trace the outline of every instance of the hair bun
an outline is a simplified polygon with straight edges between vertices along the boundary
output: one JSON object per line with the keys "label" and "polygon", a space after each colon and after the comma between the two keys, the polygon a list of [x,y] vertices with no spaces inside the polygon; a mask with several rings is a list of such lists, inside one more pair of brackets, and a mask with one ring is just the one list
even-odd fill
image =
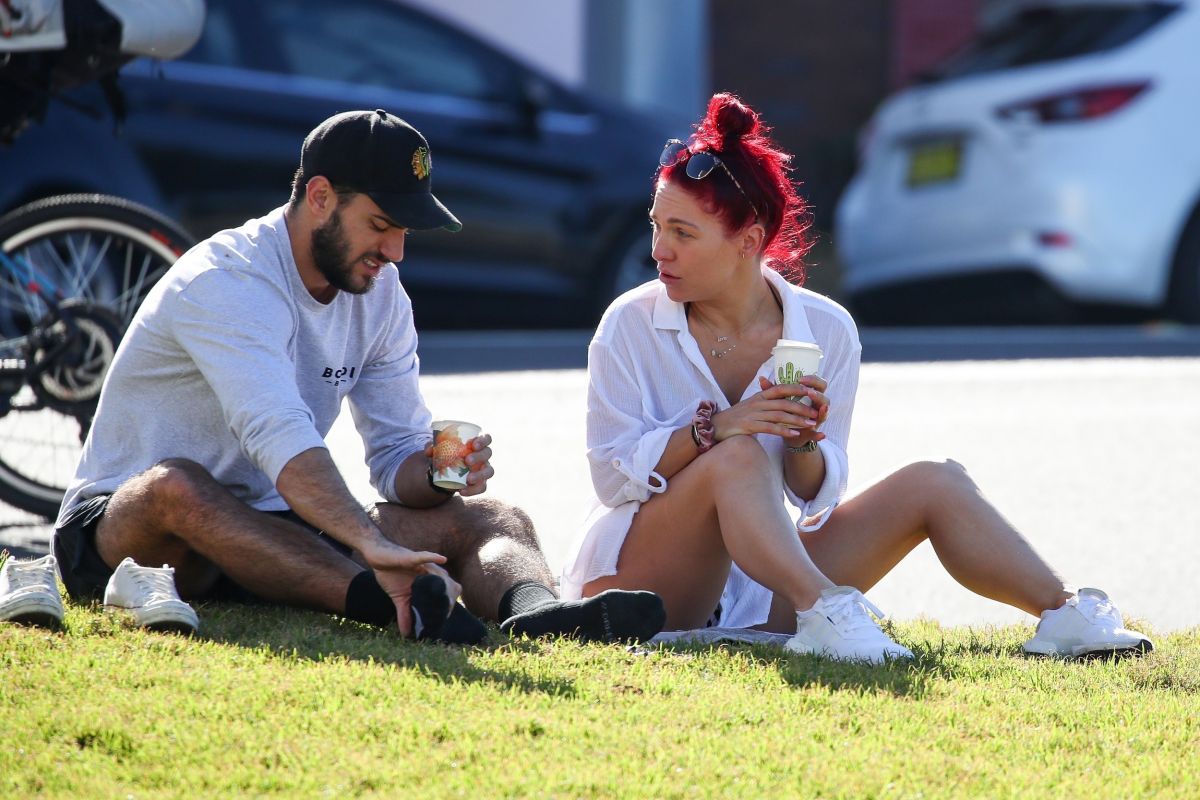
{"label": "hair bun", "polygon": [[735,95],[728,93],[718,93],[713,96],[709,102],[706,114],[699,128],[703,132],[706,128],[721,144],[721,151],[725,151],[745,136],[752,136],[760,133],[760,122],[758,114]]}

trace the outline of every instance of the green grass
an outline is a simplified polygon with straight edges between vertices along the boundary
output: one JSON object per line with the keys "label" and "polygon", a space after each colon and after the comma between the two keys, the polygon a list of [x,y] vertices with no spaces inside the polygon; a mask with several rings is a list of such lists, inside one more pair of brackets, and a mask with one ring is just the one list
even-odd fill
{"label": "green grass", "polygon": [[140,631],[95,607],[69,606],[63,632],[0,624],[0,797],[400,797],[965,797],[1200,797],[1200,629],[1158,638],[1158,650],[1144,659],[1071,663],[1023,658],[1017,650],[1033,628],[945,629],[926,621],[900,624],[891,631],[919,655],[915,664],[874,668],[836,664],[762,647],[685,647],[642,650],[565,642],[508,642],[497,632],[490,648],[462,649],[407,643],[397,636],[315,613],[214,604],[200,607],[204,636],[192,639]]}

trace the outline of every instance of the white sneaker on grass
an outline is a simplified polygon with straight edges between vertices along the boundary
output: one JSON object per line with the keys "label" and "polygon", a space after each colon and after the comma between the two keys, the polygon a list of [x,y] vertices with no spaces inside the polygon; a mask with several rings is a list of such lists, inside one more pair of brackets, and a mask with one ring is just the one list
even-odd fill
{"label": "white sneaker on grass", "polygon": [[54,555],[47,555],[37,560],[25,561],[8,558],[0,572],[0,621],[47,627],[57,627],[61,625],[64,615],[64,609],[56,582],[57,564]]}
{"label": "white sneaker on grass", "polygon": [[1034,636],[1023,647],[1025,653],[1069,658],[1091,656],[1142,653],[1154,649],[1151,640],[1139,633],[1125,629],[1122,616],[1103,591],[1093,588],[1082,588],[1060,608],[1043,612]]}
{"label": "white sneaker on grass", "polygon": [[879,627],[870,614],[882,619],[883,613],[853,587],[843,586],[825,589],[810,610],[797,613],[797,633],[784,645],[788,651],[821,655],[835,660],[858,661],[879,664],[889,660],[914,658],[912,652],[891,640]]}
{"label": "white sneaker on grass", "polygon": [[138,626],[159,631],[171,631],[189,634],[195,633],[199,625],[198,617],[190,605],[180,599],[174,583],[174,569],[166,565],[161,568],[141,567],[131,558],[127,557],[120,563],[108,582],[104,596],[104,605],[111,610],[120,610],[130,613]]}

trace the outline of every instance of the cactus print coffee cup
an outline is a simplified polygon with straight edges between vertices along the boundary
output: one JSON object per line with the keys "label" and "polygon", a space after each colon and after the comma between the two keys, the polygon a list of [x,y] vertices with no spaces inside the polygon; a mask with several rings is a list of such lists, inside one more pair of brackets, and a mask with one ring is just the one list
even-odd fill
{"label": "cactus print coffee cup", "polygon": [[[780,339],[772,350],[773,362],[773,378],[776,384],[787,384],[796,383],[801,377],[816,374],[823,355],[821,348],[813,343]],[[791,400],[811,406],[811,400],[806,396],[801,397],[790,397]]]}
{"label": "cactus print coffee cup", "polygon": [[452,490],[460,490],[466,487],[469,468],[464,459],[472,452],[471,441],[481,433],[480,426],[467,422],[452,420],[433,421],[434,441],[433,452],[431,457],[432,483],[440,488]]}

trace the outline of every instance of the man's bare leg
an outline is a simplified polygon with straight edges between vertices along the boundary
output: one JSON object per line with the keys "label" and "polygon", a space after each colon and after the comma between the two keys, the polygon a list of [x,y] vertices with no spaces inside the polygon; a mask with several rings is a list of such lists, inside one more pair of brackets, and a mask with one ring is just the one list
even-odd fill
{"label": "man's bare leg", "polygon": [[435,551],[447,556],[446,570],[463,586],[463,600],[467,608],[482,618],[503,622],[512,633],[575,635],[585,639],[615,640],[648,638],[661,629],[664,617],[660,599],[650,592],[616,591],[582,601],[560,601],[531,520],[519,509],[491,499],[456,497],[433,509],[411,509],[388,503],[379,503],[371,513],[379,528],[394,542],[410,549]]}
{"label": "man's bare leg", "polygon": [[447,557],[445,568],[463,587],[463,603],[478,616],[495,620],[500,598],[515,582],[531,580],[553,587],[553,577],[542,553],[531,519],[519,509],[491,499],[455,497],[435,508],[413,509],[386,502],[378,503],[369,513],[384,534],[394,542],[410,549],[431,550]]}
{"label": "man's bare leg", "polygon": [[199,465],[181,458],[165,461],[128,480],[112,496],[96,531],[96,548],[107,565],[115,568],[126,555],[146,566],[169,564],[175,568],[176,586],[183,598],[201,596],[214,585],[222,572],[241,586],[266,600],[335,613],[344,613],[348,586],[363,568],[298,525],[248,507],[217,482]]}

